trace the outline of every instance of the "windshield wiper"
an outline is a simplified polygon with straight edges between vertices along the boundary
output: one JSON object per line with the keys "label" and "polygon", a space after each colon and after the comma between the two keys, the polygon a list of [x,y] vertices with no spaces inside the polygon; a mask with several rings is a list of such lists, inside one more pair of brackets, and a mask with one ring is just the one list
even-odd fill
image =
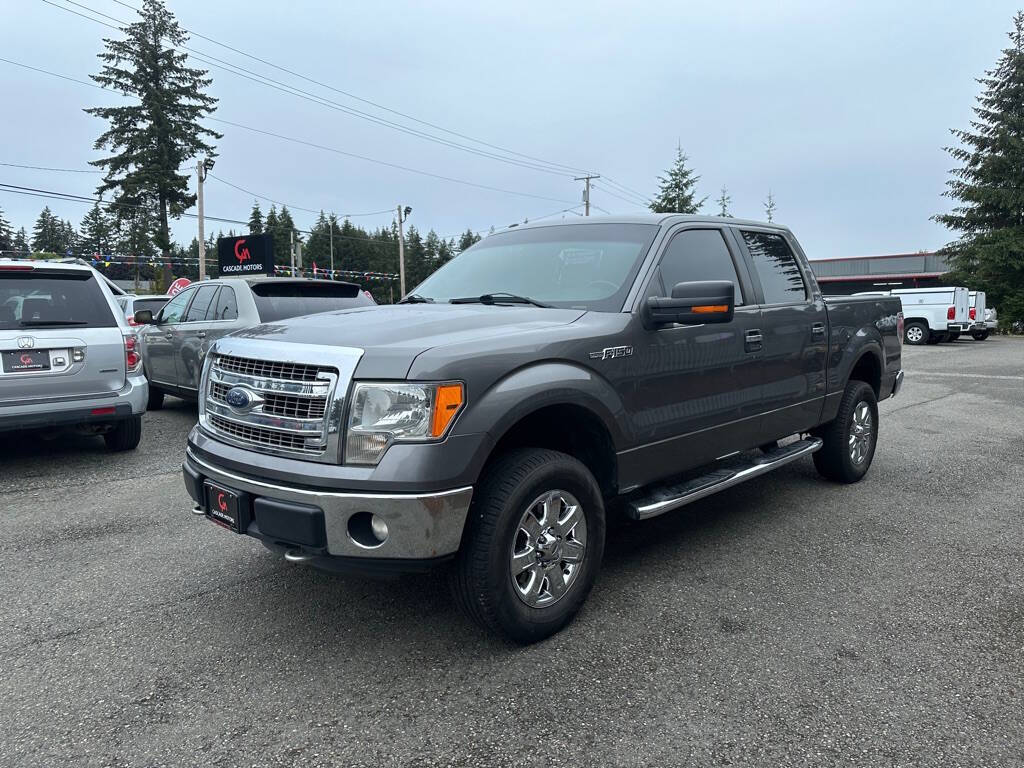
{"label": "windshield wiper", "polygon": [[487,293],[477,297],[468,297],[454,298],[450,300],[450,304],[462,304],[479,303],[487,305],[504,304],[529,304],[537,307],[546,308],[551,308],[551,305],[543,303],[531,298],[504,292]]}
{"label": "windshield wiper", "polygon": [[32,327],[55,326],[73,326],[88,325],[88,321],[60,320],[23,320],[19,322],[20,327]]}
{"label": "windshield wiper", "polygon": [[432,303],[434,303],[434,298],[425,297],[419,294],[409,294],[398,302],[400,304]]}

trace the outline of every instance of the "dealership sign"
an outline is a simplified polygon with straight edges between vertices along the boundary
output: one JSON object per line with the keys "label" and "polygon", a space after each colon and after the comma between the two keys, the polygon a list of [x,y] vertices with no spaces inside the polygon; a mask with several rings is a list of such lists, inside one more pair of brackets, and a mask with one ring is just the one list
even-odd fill
{"label": "dealership sign", "polygon": [[221,276],[240,276],[256,274],[269,274],[273,272],[274,266],[272,237],[268,234],[218,238],[218,262]]}

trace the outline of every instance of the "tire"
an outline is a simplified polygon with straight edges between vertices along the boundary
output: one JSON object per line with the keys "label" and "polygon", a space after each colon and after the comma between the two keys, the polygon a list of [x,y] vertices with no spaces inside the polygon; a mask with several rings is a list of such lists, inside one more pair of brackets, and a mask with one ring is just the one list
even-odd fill
{"label": "tire", "polygon": [[912,345],[921,345],[927,343],[929,336],[929,331],[928,327],[925,323],[918,321],[913,321],[906,324],[904,331],[904,339],[907,344]]}
{"label": "tire", "polygon": [[[813,457],[816,469],[825,478],[842,483],[854,483],[863,478],[872,463],[878,436],[878,410],[874,389],[864,381],[850,380],[847,384],[835,419],[817,430],[815,434],[823,440],[823,446]],[[868,432],[858,431],[865,438],[858,441],[860,459],[855,458],[852,441],[855,424],[862,426],[866,423]]]}
{"label": "tire", "polygon": [[978,332],[973,332],[972,337],[977,341],[983,341],[987,339],[989,335],[989,330]]}
{"label": "tire", "polygon": [[103,435],[107,448],[113,451],[123,451],[135,449],[140,443],[142,427],[142,416],[133,416],[115,424],[111,430]]}
{"label": "tire", "polygon": [[150,383],[148,391],[147,411],[161,410],[163,406],[165,393]]}
{"label": "tire", "polygon": [[947,340],[948,334],[941,332],[931,332],[929,335],[926,343],[929,345],[935,345],[943,342]]}
{"label": "tire", "polygon": [[[451,584],[456,601],[475,623],[514,642],[528,644],[550,637],[569,623],[582,605],[594,583],[603,555],[605,535],[605,510],[599,486],[588,469],[572,456],[551,450],[527,448],[514,450],[499,458],[485,474],[473,499],[460,552],[452,573]],[[566,517],[569,506],[582,508],[582,515],[574,519]],[[578,550],[582,559],[574,564],[561,558],[575,555]],[[565,518],[560,529],[557,522],[549,527],[550,516]],[[556,493],[547,508],[537,501]],[[552,579],[557,578],[565,591],[559,591]],[[518,564],[526,566],[513,577]],[[520,564],[512,563],[519,551]],[[567,496],[577,503],[570,506]]]}
{"label": "tire", "polygon": [[947,340],[950,342],[954,342],[961,336],[960,332],[949,332],[947,335]]}

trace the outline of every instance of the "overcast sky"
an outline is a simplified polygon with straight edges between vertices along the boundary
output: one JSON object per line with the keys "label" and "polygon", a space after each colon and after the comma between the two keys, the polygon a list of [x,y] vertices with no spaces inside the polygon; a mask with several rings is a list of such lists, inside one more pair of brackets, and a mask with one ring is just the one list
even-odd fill
{"label": "overcast sky", "polygon": [[[950,142],[949,128],[967,126],[981,76],[1005,47],[1015,5],[1009,2],[716,2],[712,3],[562,2],[280,2],[168,0],[182,26],[375,103],[491,144],[554,163],[593,170],[649,197],[680,142],[699,176],[707,214],[725,184],[736,216],[763,218],[763,201],[770,188],[777,204],[776,220],[792,227],[812,259],[934,249],[951,238],[928,217],[950,207],[942,194],[951,160],[941,149]],[[209,66],[222,119],[415,169],[523,194],[489,190],[426,176],[213,123],[223,133],[214,175],[250,191],[305,208],[360,213],[411,205],[411,224],[447,235],[533,219],[580,203],[582,185],[565,174],[537,172],[437,144],[277,91]],[[114,95],[0,63],[4,118],[0,122],[0,162],[85,169],[103,122],[81,112],[85,106],[121,103]],[[4,0],[3,58],[81,78],[97,71],[101,39],[115,32],[38,0]],[[422,130],[440,132],[283,73],[198,38],[191,47],[335,101]],[[0,182],[91,195],[96,176],[0,167]],[[15,225],[30,229],[43,204],[78,224],[88,205],[18,196],[0,190],[0,207]],[[207,214],[246,219],[254,197],[211,179],[207,186]],[[591,201],[611,213],[640,212],[643,206],[611,196],[618,191],[599,179]],[[113,0],[75,0],[120,20],[133,13]],[[187,217],[173,225],[177,240],[190,241],[197,223]],[[366,227],[390,223],[386,214],[353,219]],[[297,225],[307,229],[315,215],[294,210]]]}

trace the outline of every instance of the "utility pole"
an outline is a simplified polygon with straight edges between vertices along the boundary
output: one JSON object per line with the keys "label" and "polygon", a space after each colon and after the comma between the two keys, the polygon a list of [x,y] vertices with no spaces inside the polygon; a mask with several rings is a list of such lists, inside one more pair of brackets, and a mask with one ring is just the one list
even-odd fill
{"label": "utility pole", "polygon": [[295,253],[294,230],[290,230],[290,256],[291,276],[294,277],[295,275],[295,268],[296,264]]}
{"label": "utility pole", "polygon": [[329,219],[330,245],[330,279],[334,280],[334,263],[333,240],[333,230],[335,226],[335,220],[332,213],[332,217]]}
{"label": "utility pole", "polygon": [[579,177],[575,177],[576,182],[581,180],[585,181],[585,187],[583,196],[583,200],[585,207],[585,216],[589,216],[590,208],[590,198],[591,180],[600,178],[600,175],[594,174]]}
{"label": "utility pole", "polygon": [[204,184],[206,173],[205,159],[197,161],[197,193],[198,227],[199,263],[199,280],[202,281],[206,279],[206,270],[205,259],[206,255],[205,246],[204,221]]}
{"label": "utility pole", "polygon": [[300,239],[296,244],[296,258],[300,276],[302,272],[302,243]]}
{"label": "utility pole", "polygon": [[405,207],[399,204],[397,208],[398,214],[399,252],[399,263],[400,291],[401,297],[405,296],[406,289],[405,276],[404,248],[403,215],[406,216],[411,212],[411,208]]}

